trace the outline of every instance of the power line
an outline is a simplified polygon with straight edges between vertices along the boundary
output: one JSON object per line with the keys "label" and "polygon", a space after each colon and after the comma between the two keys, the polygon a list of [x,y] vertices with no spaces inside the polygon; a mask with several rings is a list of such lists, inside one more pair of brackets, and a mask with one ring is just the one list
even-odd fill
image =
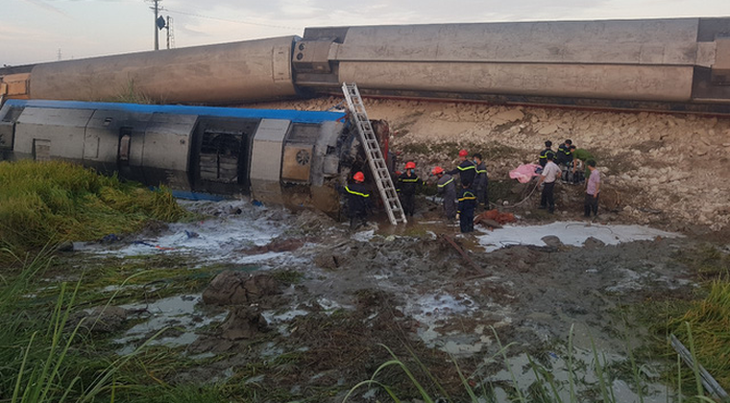
{"label": "power line", "polygon": [[250,25],[260,26],[274,28],[292,30],[300,30],[301,28],[261,23],[254,22],[241,20],[235,20],[208,16],[195,13],[187,12],[165,8],[166,11],[173,13],[207,19],[236,23]]}

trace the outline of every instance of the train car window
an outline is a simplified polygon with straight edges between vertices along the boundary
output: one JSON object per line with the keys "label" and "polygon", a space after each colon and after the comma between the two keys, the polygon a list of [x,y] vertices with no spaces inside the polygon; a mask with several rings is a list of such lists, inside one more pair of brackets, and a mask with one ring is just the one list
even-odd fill
{"label": "train car window", "polygon": [[131,136],[131,128],[127,127],[122,127],[120,130],[120,134],[118,150],[118,159],[120,164],[129,165],[129,159]]}
{"label": "train car window", "polygon": [[203,134],[199,160],[200,175],[201,179],[227,183],[238,183],[238,167],[239,155],[242,148],[243,132],[231,132],[206,130]]}
{"label": "train car window", "polygon": [[37,161],[50,161],[50,153],[51,141],[43,139],[33,139],[33,149],[34,159]]}
{"label": "train car window", "polygon": [[3,116],[2,122],[15,122],[20,115],[23,111],[24,108],[12,107],[11,107],[4,117]]}
{"label": "train car window", "polygon": [[286,139],[286,143],[292,143],[315,144],[318,138],[320,133],[320,126],[317,124],[312,124],[294,123]]}

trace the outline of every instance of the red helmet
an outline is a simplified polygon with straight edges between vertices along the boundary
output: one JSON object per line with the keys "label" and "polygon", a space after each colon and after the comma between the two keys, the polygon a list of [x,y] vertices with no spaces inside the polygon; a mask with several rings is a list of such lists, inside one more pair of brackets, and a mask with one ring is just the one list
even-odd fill
{"label": "red helmet", "polygon": [[466,149],[463,149],[459,151],[459,157],[464,157],[468,156],[468,153]]}
{"label": "red helmet", "polygon": [[363,173],[361,172],[357,172],[353,175],[353,179],[358,182],[364,182],[364,180],[365,178]]}
{"label": "red helmet", "polygon": [[414,169],[416,168],[416,164],[414,162],[410,161],[406,163],[405,168],[406,169]]}
{"label": "red helmet", "polygon": [[442,168],[439,166],[437,166],[432,169],[432,173],[433,175],[437,175],[442,173],[444,172]]}

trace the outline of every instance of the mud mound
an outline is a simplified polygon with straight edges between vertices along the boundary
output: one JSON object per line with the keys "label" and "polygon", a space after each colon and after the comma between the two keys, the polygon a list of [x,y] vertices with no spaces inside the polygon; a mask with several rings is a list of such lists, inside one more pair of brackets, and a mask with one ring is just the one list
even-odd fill
{"label": "mud mound", "polygon": [[331,217],[320,211],[310,210],[299,211],[293,226],[297,228],[304,234],[316,234],[331,230],[336,224],[336,223]]}
{"label": "mud mound", "polygon": [[222,332],[221,337],[228,340],[252,339],[262,333],[269,331],[268,324],[257,308],[244,306],[237,306],[231,310],[226,320],[221,327]]}
{"label": "mud mound", "polygon": [[249,305],[253,303],[262,303],[268,297],[280,294],[280,285],[273,277],[264,274],[252,275],[246,273],[231,271],[224,271],[215,277],[203,293],[202,297],[205,304],[222,306],[241,305]]}
{"label": "mud mound", "polygon": [[66,326],[70,329],[74,328],[83,320],[81,328],[91,333],[111,333],[123,329],[126,324],[128,313],[126,309],[114,306],[101,306],[91,309],[74,313],[69,319]]}

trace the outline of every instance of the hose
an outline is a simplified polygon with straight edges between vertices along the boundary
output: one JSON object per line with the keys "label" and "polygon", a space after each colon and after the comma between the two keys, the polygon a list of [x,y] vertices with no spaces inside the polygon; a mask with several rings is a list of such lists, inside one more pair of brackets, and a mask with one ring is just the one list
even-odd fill
{"label": "hose", "polygon": [[[503,206],[501,207],[505,209],[514,208],[520,205],[529,199],[537,188],[538,188],[539,183],[537,182],[536,181],[535,185],[527,196],[523,199],[517,203],[512,205],[507,206]],[[499,207],[499,206],[493,203],[489,202],[490,206],[494,205],[495,207]]]}

